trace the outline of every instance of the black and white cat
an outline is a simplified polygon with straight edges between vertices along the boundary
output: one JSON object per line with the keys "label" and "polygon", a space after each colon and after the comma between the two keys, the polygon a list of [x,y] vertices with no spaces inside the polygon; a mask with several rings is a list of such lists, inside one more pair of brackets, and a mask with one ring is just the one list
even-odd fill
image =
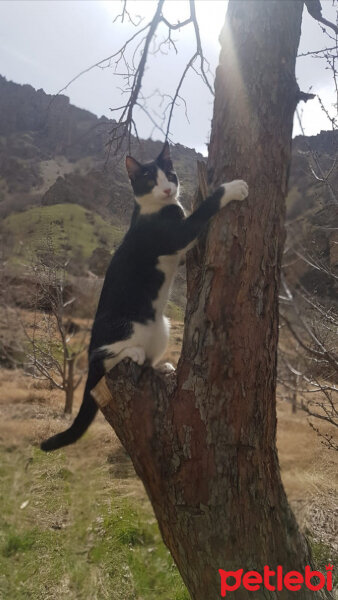
{"label": "black and white cat", "polygon": [[141,366],[146,361],[153,366],[157,366],[166,351],[169,335],[169,322],[164,313],[173,279],[183,254],[215,213],[233,200],[243,201],[248,195],[248,186],[243,180],[236,180],[222,185],[200,205],[195,212],[186,218],[183,209],[178,200],[179,184],[171,159],[169,145],[165,143],[163,150],[154,162],[141,164],[129,155],[126,159],[126,166],[135,196],[135,206],[130,227],[122,243],[115,253],[106,274],[93,326],[89,351],[89,370],[82,404],[77,416],[69,429],[48,439],[40,445],[43,450],[50,451],[75,442],[86,430],[93,420],[98,409],[91,392],[103,375],[127,356]]}

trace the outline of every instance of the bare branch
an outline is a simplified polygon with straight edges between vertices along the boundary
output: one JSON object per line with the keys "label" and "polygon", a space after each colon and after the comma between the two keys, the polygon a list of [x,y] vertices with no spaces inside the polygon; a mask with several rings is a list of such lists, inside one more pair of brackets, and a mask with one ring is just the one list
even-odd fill
{"label": "bare branch", "polygon": [[330,28],[334,31],[337,36],[338,33],[338,26],[325,19],[322,15],[322,8],[320,0],[305,0],[305,4],[309,13],[314,19]]}
{"label": "bare branch", "polygon": [[[190,69],[197,73],[213,95],[212,83],[209,78],[210,66],[204,55],[196,13],[194,0],[189,0],[190,16],[182,22],[172,23],[163,15],[163,8],[165,0],[158,0],[153,18],[145,25],[137,30],[123,45],[120,49],[103,59],[84,69],[74,77],[62,88],[56,94],[51,101],[50,106],[58,95],[64,92],[73,83],[87,73],[96,68],[103,69],[113,67],[116,75],[123,78],[124,85],[120,93],[129,95],[126,103],[109,109],[113,112],[120,112],[118,119],[109,132],[110,138],[107,145],[108,153],[107,161],[112,150],[114,155],[118,156],[122,150],[127,148],[129,153],[133,134],[137,137],[137,129],[134,114],[135,107],[140,108],[147,115],[154,127],[164,135],[167,140],[169,135],[171,122],[177,101],[181,99],[187,118],[187,109],[185,101],[180,94],[184,79]],[[177,55],[178,50],[172,35],[172,31],[179,31],[191,24],[193,25],[196,42],[196,49],[185,68],[172,97],[171,103],[159,123],[155,111],[148,108],[143,102],[141,91],[147,62],[149,55],[163,52],[164,45],[173,49]],[[124,0],[121,13],[115,17],[114,22],[120,19],[122,24],[126,19],[137,28],[143,20],[139,17],[134,21],[127,9],[127,0]],[[167,29],[167,35],[157,48],[151,51],[151,44],[155,41],[157,28],[162,23]],[[144,34],[133,49],[131,59],[127,58],[127,51],[133,43],[143,32]],[[194,62],[199,58],[199,66],[197,70],[194,66]],[[122,71],[117,71],[119,65],[123,65]],[[141,55],[137,64],[137,54]]]}
{"label": "bare branch", "polygon": [[[322,183],[327,187],[331,200],[334,204],[338,205],[338,198],[335,193],[329,180],[329,175],[324,173],[324,171],[321,166],[318,160],[316,153],[313,151],[308,142],[307,143],[308,150],[316,166],[318,172],[316,173],[310,162],[309,167],[312,173],[316,180]],[[296,108],[296,114],[299,125],[303,136],[305,137],[305,133],[299,111]],[[331,168],[329,172],[331,175]]]}
{"label": "bare branch", "polygon": [[297,58],[311,56],[323,54],[324,56],[321,58],[326,58],[327,53],[338,49],[338,45],[334,45],[334,46],[324,48],[317,50],[308,51],[297,55]]}
{"label": "bare branch", "polygon": [[123,6],[122,13],[121,13],[114,18],[113,22],[115,22],[119,19],[121,19],[121,23],[123,23],[126,16],[127,16],[128,20],[135,26],[137,26],[142,22],[143,18],[139,15],[137,15],[138,21],[134,21],[131,16],[127,9],[127,0],[123,0]]}

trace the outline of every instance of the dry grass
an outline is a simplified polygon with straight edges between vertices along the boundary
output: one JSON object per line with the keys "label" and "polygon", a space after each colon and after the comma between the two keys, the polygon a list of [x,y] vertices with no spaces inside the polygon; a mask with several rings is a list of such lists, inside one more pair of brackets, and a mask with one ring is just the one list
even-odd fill
{"label": "dry grass", "polygon": [[[325,447],[315,432],[309,427],[307,415],[302,411],[292,414],[290,405],[280,402],[278,406],[278,417],[277,440],[283,482],[290,502],[302,529],[317,539],[338,551],[338,501],[338,453]],[[323,430],[325,426],[321,426]]]}
{"label": "dry grass", "polygon": [[[333,525],[337,517],[338,507],[337,453],[324,448],[316,434],[309,426],[307,417],[302,411],[292,414],[290,405],[280,401],[278,405],[278,446],[283,482],[290,501],[301,525],[319,535],[320,539],[334,543],[334,532]],[[63,395],[57,390],[50,390],[48,383],[35,381],[20,371],[2,370],[0,374],[0,443],[13,448],[38,444],[41,440],[63,429],[73,418],[62,415]],[[128,468],[128,477],[122,477],[118,484],[126,492],[140,498],[144,496],[143,487],[134,474],[130,461],[127,461],[119,442],[114,433],[104,420],[103,416],[99,414],[87,435],[79,443],[67,449],[67,460],[72,470],[98,467],[106,461],[110,461],[118,480],[120,471]],[[166,358],[176,364],[182,335],[182,328],[174,322],[172,333],[172,343]],[[75,392],[74,413],[76,413],[82,400],[83,385]]]}
{"label": "dry grass", "polygon": [[[36,448],[41,440],[65,428],[71,420],[62,414],[64,400],[62,392],[50,389],[48,384],[35,381],[21,371],[0,370],[0,450],[9,470],[3,467],[6,478],[2,495],[9,494],[8,517],[3,515],[11,527],[25,515],[27,525],[34,523],[42,531],[69,531],[75,527],[75,541],[63,550],[71,556],[76,551],[77,537],[85,540],[84,553],[93,534],[86,533],[88,527],[94,527],[97,561],[102,565],[113,548],[100,547],[100,531],[96,536],[94,524],[97,514],[103,514],[112,496],[117,498],[117,506],[121,507],[130,501],[145,511],[145,520],[153,529],[154,521],[143,486],[135,475],[132,464],[116,436],[100,414],[81,441],[62,452],[44,456]],[[278,447],[283,481],[292,507],[302,528],[309,534],[316,546],[320,560],[326,560],[337,547],[337,535],[333,526],[337,521],[337,454],[325,448],[308,424],[306,415],[300,411],[293,416],[290,405],[280,402],[278,406]],[[64,576],[60,584],[53,583],[52,599],[60,597],[83,598],[80,592],[69,591],[75,585],[81,586],[87,566],[75,557],[74,570],[79,569],[78,575],[71,573],[73,584],[66,580],[64,564],[59,567]],[[87,585],[104,590],[98,599],[109,597],[105,574],[100,568],[89,567]],[[170,347],[166,359],[177,363],[182,337],[182,324],[173,321]],[[138,593],[134,592],[113,596],[118,600],[148,600],[156,596]],[[142,569],[134,565],[134,577],[141,589],[145,590]],[[83,384],[76,392],[74,406],[75,414],[82,400]],[[28,553],[31,543],[41,543],[14,537],[10,544],[24,543]],[[55,542],[49,541],[50,561],[57,560],[50,548],[54,548]],[[188,598],[181,588],[175,596],[178,600]],[[117,554],[114,560],[123,562],[128,555]],[[28,497],[29,505],[21,511],[20,504]],[[16,600],[15,594],[9,592],[8,600]],[[46,572],[46,582],[51,581],[52,576]],[[153,570],[153,563],[149,562],[149,570]],[[156,579],[153,590],[160,583]],[[15,510],[11,505],[17,502]],[[128,509],[126,515],[133,515]],[[46,506],[46,496],[50,500]]]}
{"label": "dry grass", "polygon": [[[188,600],[187,593],[170,556],[161,539],[150,505],[140,481],[136,478],[130,458],[124,451],[114,433],[100,413],[80,443],[61,451],[46,455],[36,448],[41,440],[65,428],[71,420],[62,414],[64,400],[61,392],[49,390],[47,386],[37,385],[18,371],[1,370],[0,376],[0,600],[57,600],[61,597],[70,600],[106,600],[154,600],[159,596],[165,600]],[[78,410],[82,397],[82,389],[76,391],[74,413]]]}

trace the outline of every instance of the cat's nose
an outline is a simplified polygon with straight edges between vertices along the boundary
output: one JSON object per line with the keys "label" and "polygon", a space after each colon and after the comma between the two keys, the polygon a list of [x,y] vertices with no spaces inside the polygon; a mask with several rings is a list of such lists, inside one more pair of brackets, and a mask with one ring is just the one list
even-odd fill
{"label": "cat's nose", "polygon": [[169,189],[165,189],[164,192],[168,197],[171,193],[171,189],[167,188]]}

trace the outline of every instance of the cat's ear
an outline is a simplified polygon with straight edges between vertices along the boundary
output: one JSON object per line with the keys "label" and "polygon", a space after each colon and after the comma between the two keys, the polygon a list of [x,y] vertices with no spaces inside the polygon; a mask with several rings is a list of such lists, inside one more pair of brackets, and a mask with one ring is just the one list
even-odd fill
{"label": "cat's ear", "polygon": [[132,180],[136,178],[141,172],[142,168],[141,164],[131,156],[126,156],[126,167],[128,174],[129,178]]}
{"label": "cat's ear", "polygon": [[156,162],[160,165],[164,166],[168,169],[172,169],[173,167],[170,152],[170,147],[168,141],[166,141],[161,152],[157,158]]}

